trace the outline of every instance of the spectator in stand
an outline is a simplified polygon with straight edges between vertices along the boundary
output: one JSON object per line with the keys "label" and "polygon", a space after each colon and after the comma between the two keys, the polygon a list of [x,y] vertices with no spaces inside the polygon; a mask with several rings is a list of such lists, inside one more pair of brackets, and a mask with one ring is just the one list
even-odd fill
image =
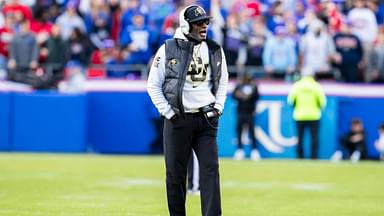
{"label": "spectator in stand", "polygon": [[304,135],[306,129],[310,129],[311,145],[311,158],[315,160],[318,156],[319,130],[320,125],[321,113],[322,109],[326,106],[326,98],[324,92],[321,87],[319,83],[314,79],[314,70],[310,68],[304,68],[301,72],[302,77],[297,81],[293,85],[289,93],[288,98],[288,104],[292,105],[294,110],[293,115],[294,120],[296,121],[297,129],[298,142],[297,147],[297,157],[303,160],[304,156]]}
{"label": "spectator in stand", "polygon": [[361,159],[359,158],[366,159],[366,138],[363,124],[361,120],[357,118],[353,118],[351,122],[350,130],[346,133],[340,138],[341,150],[340,148],[332,155],[331,159],[333,162],[337,162],[343,158],[343,152],[342,147],[343,149],[344,147],[347,152],[347,156],[353,162],[357,162]]}
{"label": "spectator in stand", "polygon": [[[264,22],[263,17],[259,16],[260,17],[255,18],[252,24],[252,27],[250,32],[248,36],[247,45],[247,49],[246,66],[253,66],[262,67],[263,65],[263,61],[262,57],[264,49],[265,44],[268,38],[272,35],[271,33],[267,28]],[[255,72],[250,72],[253,73]]]}
{"label": "spectator in stand", "polygon": [[35,17],[37,15],[35,14],[41,13],[40,11],[44,10],[48,12],[50,14],[49,19],[50,21],[51,19],[50,9],[53,5],[57,5],[56,1],[50,0],[32,0],[36,2],[32,5],[31,4],[32,11]]}
{"label": "spectator in stand", "polygon": [[295,20],[291,19],[286,21],[286,26],[285,24],[287,31],[287,36],[293,40],[294,41],[297,53],[298,55],[298,49],[300,38],[300,34],[299,34],[297,26]]}
{"label": "spectator in stand", "polygon": [[311,23],[316,20],[318,20],[318,19],[314,10],[310,8],[308,8],[305,12],[304,17],[297,17],[297,26],[298,32],[301,36],[307,33],[310,23]]}
{"label": "spectator in stand", "polygon": [[[299,49],[300,37],[301,39],[300,34],[298,31],[298,29],[295,21],[296,20],[290,19],[286,21],[287,37],[291,39],[294,43],[295,49],[296,62],[296,66],[295,71],[296,71],[298,63]],[[295,78],[295,74],[294,76],[291,78]]]}
{"label": "spectator in stand", "polygon": [[21,18],[17,21],[21,21],[25,19],[29,21],[33,20],[31,19],[33,18],[31,9],[27,6],[19,2],[21,1],[18,0],[8,0],[6,4],[2,9],[3,14],[6,16],[8,15],[6,14],[12,13]]}
{"label": "spectator in stand", "polygon": [[69,54],[68,54],[70,62],[71,61],[75,61],[82,65],[82,66],[84,70],[84,67],[88,66],[91,53],[92,53],[92,46],[90,42],[88,37],[78,28],[74,28],[74,29],[68,41],[68,50]]}
{"label": "spectator in stand", "polygon": [[35,10],[35,17],[36,18],[31,21],[31,30],[35,35],[40,49],[39,62],[43,62],[46,58],[47,57],[45,52],[45,49],[41,49],[46,45],[46,43],[50,36],[52,25],[53,24],[49,21],[50,17],[49,10],[46,8],[40,8],[39,10]]}
{"label": "spectator in stand", "polygon": [[334,42],[332,37],[328,34],[326,30],[323,22],[319,20],[315,20],[311,22],[307,33],[303,35],[300,41],[299,47],[300,57],[300,61],[303,68],[310,68],[314,70],[316,78],[321,79],[326,79],[335,78],[331,67],[331,63],[334,57],[336,51]]}
{"label": "spectator in stand", "polygon": [[111,16],[111,37],[114,41],[118,41],[119,40],[119,36],[121,29],[121,20],[122,12],[126,10],[123,6],[127,5],[122,3],[126,1],[112,0],[107,0]]}
{"label": "spectator in stand", "polygon": [[45,66],[46,72],[51,74],[53,82],[57,82],[63,78],[64,78],[64,67],[67,62],[69,58],[68,45],[66,41],[61,38],[61,30],[59,25],[53,25],[51,31],[51,36],[46,43],[45,47],[41,49],[46,54]]}
{"label": "spectator in stand", "polygon": [[152,45],[154,41],[153,35],[149,28],[145,23],[145,17],[142,13],[137,13],[133,15],[133,24],[130,26],[124,29],[121,35],[120,41],[120,45],[125,48],[128,54],[127,59],[128,64],[148,64],[149,61],[152,55]]}
{"label": "spectator in stand", "polygon": [[[228,16],[226,25],[224,29],[224,40],[223,47],[225,55],[227,60],[227,64],[230,66],[234,66],[239,64],[239,51],[244,44],[245,40],[244,35],[244,33],[239,27],[240,24],[238,20],[238,15],[233,13]],[[229,72],[231,76],[236,73],[236,71],[232,71],[230,70]]]}
{"label": "spectator in stand", "polygon": [[352,23],[352,27],[351,29],[352,33],[356,35],[361,41],[363,45],[364,55],[363,60],[364,58],[364,67],[365,65],[364,73],[364,77],[365,81],[369,81],[368,75],[366,71],[370,70],[371,66],[368,65],[369,59],[368,59],[371,54],[373,47],[374,42],[376,38],[378,31],[378,27],[376,19],[374,12],[366,7],[365,0],[354,0],[354,8],[348,12],[348,18]]}
{"label": "spectator in stand", "polygon": [[294,13],[295,21],[297,22],[305,17],[305,14],[307,10],[307,2],[304,0],[298,0],[295,2]]}
{"label": "spectator in stand", "polygon": [[213,35],[212,39],[216,41],[218,43],[222,45],[223,43],[224,36],[223,31],[228,13],[225,7],[223,7],[223,1],[219,0],[211,0],[210,11],[210,15],[216,18],[212,20],[212,23],[210,27],[211,31],[212,29]]}
{"label": "spectator in stand", "polygon": [[379,127],[378,134],[379,132],[379,136],[377,140],[375,140],[375,147],[380,154],[380,160],[384,160],[384,123],[382,123]]}
{"label": "spectator in stand", "polygon": [[10,13],[8,13],[5,18],[5,22],[4,26],[0,29],[0,78],[2,79],[5,77],[9,53],[8,48],[11,41],[14,36],[14,27],[15,23],[14,14]]}
{"label": "spectator in stand", "polygon": [[58,4],[57,3],[55,4],[50,4],[48,8],[46,9],[49,13],[49,20],[52,24],[56,23],[57,18],[61,15],[61,10]]}
{"label": "spectator in stand", "polygon": [[[123,4],[126,4],[125,9],[126,10],[122,11],[121,22],[121,30],[120,37],[122,37],[122,33],[126,30],[125,29],[130,27],[133,23],[134,15],[140,13],[144,16],[144,12],[142,11],[140,1],[138,0],[122,0],[122,2],[126,1],[127,2]],[[145,23],[146,21],[146,17],[144,17],[144,21]]]}
{"label": "spectator in stand", "polygon": [[335,58],[335,63],[341,74],[341,79],[346,82],[359,82],[363,81],[362,77],[359,73],[359,69],[362,63],[363,57],[363,51],[361,43],[358,37],[351,33],[350,24],[348,21],[344,21],[341,25],[340,33],[337,33],[334,37],[335,44],[337,53],[338,53]]}
{"label": "spectator in stand", "polygon": [[104,0],[98,0],[96,1],[89,2],[90,6],[90,10],[84,14],[84,19],[89,36],[94,48],[100,49],[105,39],[111,39],[111,26],[112,20],[109,7]]}
{"label": "spectator in stand", "polygon": [[275,36],[270,37],[267,41],[264,48],[263,57],[264,69],[267,76],[274,78],[283,79],[292,76],[297,64],[297,58],[295,50],[295,43],[291,38],[287,37],[287,33],[286,28],[282,26],[277,26],[275,32]]}
{"label": "spectator in stand", "polygon": [[50,12],[48,8],[49,7],[45,8],[40,8],[34,12],[34,18],[31,22],[31,31],[35,33],[37,36],[38,37],[44,37],[42,36],[38,36],[38,34],[45,33],[46,33],[44,38],[48,38],[51,31],[52,25],[53,25],[51,21],[50,20]]}
{"label": "spectator in stand", "polygon": [[20,25],[20,32],[15,35],[12,40],[9,46],[8,77],[11,80],[25,83],[35,85],[35,81],[34,76],[31,80],[29,75],[33,74],[33,70],[37,68],[38,66],[39,48],[36,39],[34,35],[30,30],[29,21],[25,19]]}
{"label": "spectator in stand", "polygon": [[179,12],[183,9],[184,5],[178,3],[177,5],[175,2],[175,9],[173,13],[171,13],[165,17],[164,21],[162,25],[161,31],[164,32],[169,28],[173,28],[174,24],[179,22],[178,17]]}
{"label": "spectator in stand", "polygon": [[108,78],[119,78],[138,79],[137,75],[132,75],[128,76],[130,73],[127,60],[125,59],[124,52],[119,46],[115,46],[113,49],[112,54],[112,58],[108,61],[106,63],[106,74]]}
{"label": "spectator in stand", "polygon": [[381,29],[377,37],[377,39],[372,52],[370,58],[369,57],[371,67],[370,74],[370,78],[371,82],[378,83],[384,83],[384,27],[381,27]]}
{"label": "spectator in stand", "polygon": [[85,33],[86,29],[85,24],[83,20],[77,13],[77,5],[76,1],[72,0],[70,0],[67,4],[66,9],[63,14],[60,15],[56,20],[56,24],[60,26],[62,38],[67,41],[71,36],[71,35],[75,28],[79,29],[81,32]]}
{"label": "spectator in stand", "polygon": [[251,75],[246,73],[241,78],[235,88],[233,92],[233,97],[237,102],[237,122],[236,131],[238,144],[234,156],[234,160],[242,160],[245,154],[244,152],[242,136],[244,127],[247,127],[248,131],[247,135],[250,135],[252,151],[250,157],[253,160],[260,160],[260,155],[257,149],[256,142],[255,128],[256,108],[256,104],[259,98],[259,94],[257,86],[253,79]]}
{"label": "spectator in stand", "polygon": [[111,61],[113,57],[113,53],[115,45],[115,42],[111,39],[105,39],[100,47],[100,49],[94,50],[91,56],[90,62],[93,67],[89,68],[88,71],[88,76],[91,77],[101,77],[105,76],[106,71],[105,73],[104,65]]}
{"label": "spectator in stand", "polygon": [[338,7],[335,1],[331,1],[327,0],[322,2],[324,2],[324,12],[323,10],[325,22],[327,23],[330,33],[333,35],[341,30],[342,18],[343,15],[342,14],[340,10],[340,7]]}
{"label": "spectator in stand", "polygon": [[109,15],[104,12],[99,12],[95,18],[94,17],[94,22],[91,29],[89,37],[92,44],[95,49],[100,49],[103,45],[103,41],[112,37],[109,25]]}
{"label": "spectator in stand", "polygon": [[278,0],[273,2],[269,10],[269,13],[266,14],[266,23],[269,30],[273,32],[277,26],[281,26],[285,24],[283,6],[282,1],[281,1]]}

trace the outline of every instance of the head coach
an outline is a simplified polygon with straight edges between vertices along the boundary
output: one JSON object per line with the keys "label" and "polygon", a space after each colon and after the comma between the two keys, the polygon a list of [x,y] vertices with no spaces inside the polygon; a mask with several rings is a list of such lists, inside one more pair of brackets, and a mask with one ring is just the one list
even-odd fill
{"label": "head coach", "polygon": [[215,42],[207,38],[208,27],[211,19],[201,6],[192,5],[183,9],[179,15],[179,26],[173,38],[166,41],[158,50],[151,66],[147,84],[147,89],[152,101],[160,113],[165,118],[164,127],[164,146],[166,170],[166,182],[168,205],[170,216],[181,216],[186,215],[185,209],[186,191],[186,180],[188,160],[193,149],[197,156],[200,168],[200,183],[202,216],[221,216],[221,204],[217,139],[218,120],[223,110],[227,92],[228,74],[225,57],[222,48]]}

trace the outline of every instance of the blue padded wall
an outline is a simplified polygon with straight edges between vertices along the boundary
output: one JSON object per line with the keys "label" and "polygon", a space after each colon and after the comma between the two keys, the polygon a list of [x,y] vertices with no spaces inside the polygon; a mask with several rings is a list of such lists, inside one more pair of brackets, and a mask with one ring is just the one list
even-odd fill
{"label": "blue padded wall", "polygon": [[10,141],[10,130],[11,118],[10,120],[11,112],[11,94],[9,93],[1,92],[0,95],[0,105],[1,109],[0,114],[0,151],[7,151],[11,150]]}
{"label": "blue padded wall", "polygon": [[34,93],[14,93],[14,100],[13,114],[12,145],[14,151],[33,151],[56,152],[85,152],[86,148],[86,96],[83,94],[62,94],[55,92],[36,92]]}
{"label": "blue padded wall", "polygon": [[88,126],[89,130],[88,139],[92,148],[95,152],[106,153],[134,153],[139,154],[150,153],[150,146],[155,137],[155,129],[151,122],[153,114],[153,106],[146,92],[142,92],[92,92],[88,94],[88,102],[89,106],[88,113],[89,122]]}

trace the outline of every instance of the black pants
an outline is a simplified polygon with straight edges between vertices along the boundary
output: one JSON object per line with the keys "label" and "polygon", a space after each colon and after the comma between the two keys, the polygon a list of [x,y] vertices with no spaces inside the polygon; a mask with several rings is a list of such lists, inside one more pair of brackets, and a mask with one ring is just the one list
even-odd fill
{"label": "black pants", "polygon": [[169,211],[171,216],[182,216],[186,215],[185,205],[186,197],[186,180],[188,163],[193,148],[199,161],[200,173],[201,207],[203,216],[217,216],[221,215],[221,202],[219,178],[219,165],[218,160],[217,135],[218,117],[207,120],[202,114],[187,114],[185,118],[181,117],[174,120],[165,120],[164,129],[164,148],[166,168],[166,181],[168,205]]}
{"label": "black pants", "polygon": [[304,154],[303,141],[305,129],[310,129],[311,145],[311,157],[312,159],[316,159],[318,155],[318,138],[319,120],[314,120],[316,121],[297,121],[298,142],[297,151],[297,157],[301,159],[304,158]]}
{"label": "black pants", "polygon": [[248,126],[249,132],[248,130],[250,137],[251,141],[252,149],[256,149],[256,139],[254,130],[255,124],[255,116],[252,114],[246,114],[238,113],[237,118],[237,127],[236,127],[238,142],[238,148],[243,148],[243,144],[241,138],[242,131],[244,126]]}
{"label": "black pants", "polygon": [[[340,140],[342,147],[347,150],[347,158],[349,158],[352,154],[355,151],[359,151],[361,154],[361,159],[367,159],[366,149],[365,146],[365,142],[364,140],[357,142],[351,142],[350,139],[350,134],[345,134]],[[340,150],[342,150],[341,148]]]}

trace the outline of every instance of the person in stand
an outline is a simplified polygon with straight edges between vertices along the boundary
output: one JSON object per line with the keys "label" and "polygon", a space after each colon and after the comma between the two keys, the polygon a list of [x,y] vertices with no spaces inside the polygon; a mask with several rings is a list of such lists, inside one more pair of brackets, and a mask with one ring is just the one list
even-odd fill
{"label": "person in stand", "polygon": [[36,75],[34,70],[38,67],[38,63],[39,49],[36,38],[30,31],[30,24],[28,20],[23,20],[20,24],[20,32],[15,35],[9,45],[9,50],[8,73],[7,78],[12,81],[19,82],[31,85],[34,87],[40,86],[40,78]]}
{"label": "person in stand", "polygon": [[201,207],[203,216],[213,215],[217,216],[222,214],[221,203],[217,138],[217,133],[219,122],[219,118],[223,111],[226,98],[228,81],[228,72],[224,52],[220,45],[207,38],[208,26],[211,19],[201,6],[191,5],[183,9],[179,15],[180,26],[176,31],[173,39],[169,39],[160,47],[155,56],[150,71],[147,84],[147,90],[154,104],[160,113],[165,118],[164,129],[164,138],[167,194],[169,214],[181,216],[186,215],[185,201],[187,192],[186,185],[188,161],[194,149],[199,162],[200,174]]}

